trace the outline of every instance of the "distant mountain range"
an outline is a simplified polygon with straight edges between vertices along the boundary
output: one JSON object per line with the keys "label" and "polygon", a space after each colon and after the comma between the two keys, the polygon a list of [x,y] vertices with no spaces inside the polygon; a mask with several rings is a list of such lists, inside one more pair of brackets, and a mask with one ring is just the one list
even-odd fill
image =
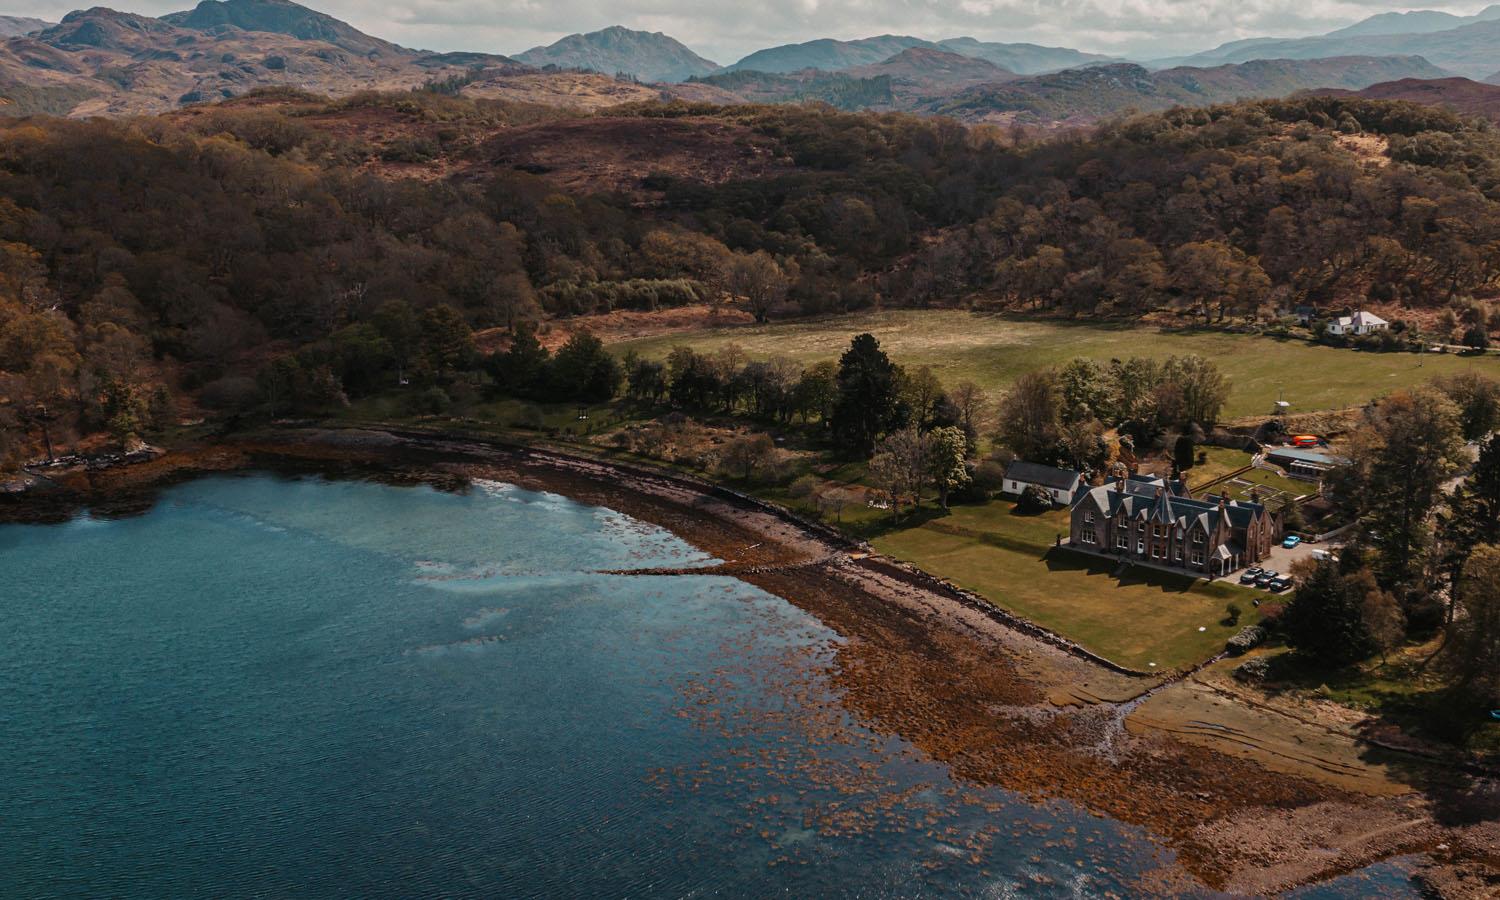
{"label": "distant mountain range", "polygon": [[624,73],[649,82],[679,82],[718,71],[719,65],[698,55],[677,40],[661,33],[648,33],[615,26],[588,34],[573,34],[545,47],[536,47],[515,56],[517,61],[537,67],[552,65],[564,68],[587,69],[609,75]]}
{"label": "distant mountain range", "polygon": [[1157,61],[1157,65],[1210,65],[1245,62],[1255,59],[1315,59],[1348,56],[1421,56],[1438,67],[1473,78],[1484,78],[1500,69],[1500,6],[1492,6],[1473,16],[1463,17],[1432,11],[1381,14],[1323,36],[1288,39],[1260,38],[1232,42],[1202,53]]}
{"label": "distant mountain range", "polygon": [[1291,40],[1254,37],[1186,58],[1190,63],[1152,68],[1072,49],[961,38],[933,41],[911,36],[884,35],[856,40],[817,40],[762,49],[724,68],[667,35],[615,27],[567,37],[512,57],[476,52],[437,53],[405,47],[364,33],[345,22],[288,0],[203,0],[195,8],[155,18],[97,8],[70,13],[54,26],[34,19],[0,18],[0,114],[129,115],[224,99],[269,85],[296,88],[337,97],[363,90],[406,90],[425,87],[453,93],[591,110],[627,102],[668,98],[713,103],[822,101],[846,109],[900,110],[980,121],[1050,125],[1084,123],[1123,112],[1278,96],[1309,89],[1360,90],[1379,83],[1444,78],[1458,72],[1482,78],[1500,70],[1500,5],[1466,18],[1442,13],[1384,14],[1322,37]]}
{"label": "distant mountain range", "polygon": [[938,50],[987,61],[1015,73],[1028,74],[1111,61],[1109,57],[1063,48],[1044,47],[1033,44],[986,43],[967,37],[934,42],[910,36],[883,35],[875,37],[847,41],[824,39],[769,48],[755,52],[728,67],[729,71],[750,70],[775,74],[812,69],[839,71],[880,63],[906,50],[916,48]]}
{"label": "distant mountain range", "polygon": [[54,24],[40,19],[25,17],[0,15],[0,38],[23,35],[42,30]]}
{"label": "distant mountain range", "polygon": [[1500,5],[1491,5],[1473,16],[1458,16],[1446,12],[1429,10],[1405,12],[1393,12],[1374,15],[1353,25],[1327,33],[1326,38],[1356,37],[1373,35],[1422,34],[1444,31],[1475,23],[1500,19]]}

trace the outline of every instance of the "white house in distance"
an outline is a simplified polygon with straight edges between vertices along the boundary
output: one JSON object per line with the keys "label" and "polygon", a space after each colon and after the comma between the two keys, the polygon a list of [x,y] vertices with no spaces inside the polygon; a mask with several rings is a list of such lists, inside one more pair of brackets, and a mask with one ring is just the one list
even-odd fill
{"label": "white house in distance", "polygon": [[1362,310],[1356,312],[1351,316],[1345,316],[1333,318],[1328,322],[1327,329],[1328,333],[1335,335],[1363,335],[1378,331],[1383,331],[1389,329],[1389,322],[1371,313]]}
{"label": "white house in distance", "polygon": [[1006,468],[1002,488],[1004,493],[1018,497],[1030,486],[1036,486],[1047,492],[1056,505],[1071,505],[1084,485],[1082,475],[1078,472],[1034,463],[1022,460],[1014,460]]}

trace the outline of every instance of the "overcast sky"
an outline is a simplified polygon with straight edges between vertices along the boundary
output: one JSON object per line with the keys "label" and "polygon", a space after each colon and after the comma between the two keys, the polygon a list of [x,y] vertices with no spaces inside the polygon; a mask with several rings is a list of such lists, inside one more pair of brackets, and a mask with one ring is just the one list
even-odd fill
{"label": "overcast sky", "polygon": [[[412,0],[399,4],[366,0],[301,0],[372,34],[410,47],[514,53],[578,31],[591,31],[613,24],[670,34],[708,58],[727,64],[758,48],[825,37],[847,39],[889,33],[936,39],[961,36],[1000,41],[1025,41],[1142,58],[1186,54],[1242,37],[1317,35],[1381,11],[1433,8],[1464,15],[1478,11],[1486,2],[1436,2],[1418,6],[1394,6],[1379,0],[753,0],[747,3],[706,0]],[[74,6],[55,0],[2,0],[3,12],[57,19]],[[91,0],[97,4],[154,15],[191,6],[195,0]]]}

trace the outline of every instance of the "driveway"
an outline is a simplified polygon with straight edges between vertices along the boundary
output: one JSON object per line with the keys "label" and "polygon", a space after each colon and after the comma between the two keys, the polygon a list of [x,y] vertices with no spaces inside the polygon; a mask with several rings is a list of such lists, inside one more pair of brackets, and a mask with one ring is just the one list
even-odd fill
{"label": "driveway", "polygon": [[1326,550],[1337,554],[1337,547],[1332,541],[1315,544],[1310,544],[1306,542],[1299,543],[1295,548],[1287,549],[1283,547],[1278,543],[1274,545],[1267,559],[1257,564],[1261,567],[1270,569],[1283,574],[1289,574],[1293,563],[1300,560],[1312,558],[1315,551],[1320,550]]}

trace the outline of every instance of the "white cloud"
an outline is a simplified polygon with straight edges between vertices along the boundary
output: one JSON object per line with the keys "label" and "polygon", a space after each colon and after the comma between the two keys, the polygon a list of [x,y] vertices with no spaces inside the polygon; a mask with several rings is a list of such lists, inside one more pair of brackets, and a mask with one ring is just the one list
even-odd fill
{"label": "white cloud", "polygon": [[[1424,8],[1469,15],[1485,5],[1484,0],[1392,7],[1379,0],[760,0],[754,3],[710,3],[699,0],[417,0],[401,5],[354,0],[312,0],[308,3],[369,33],[411,46],[513,53],[574,33],[616,24],[671,34],[704,55],[726,64],[765,46],[828,37],[848,39],[886,33],[911,34],[934,39],[969,35],[983,40],[1028,41],[1114,54],[1146,57],[1183,54],[1244,37],[1317,35],[1378,12]],[[7,13],[57,19],[70,8],[53,0],[11,0]],[[118,7],[154,16],[190,5],[192,0],[123,0]]]}

